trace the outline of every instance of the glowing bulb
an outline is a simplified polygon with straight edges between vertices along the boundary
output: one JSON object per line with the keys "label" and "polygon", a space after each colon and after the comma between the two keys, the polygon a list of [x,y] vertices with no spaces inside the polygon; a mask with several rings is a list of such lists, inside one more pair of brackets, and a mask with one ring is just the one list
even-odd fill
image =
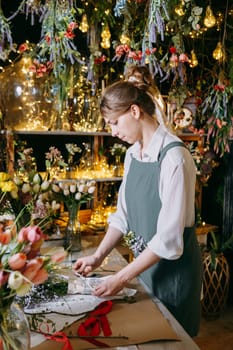
{"label": "glowing bulb", "polygon": [[183,3],[182,3],[178,5],[177,5],[174,10],[177,15],[181,17],[184,16],[185,12],[183,8]]}
{"label": "glowing bulb", "polygon": [[101,33],[101,37],[102,39],[101,44],[100,42],[102,48],[106,49],[110,48],[111,44],[110,42],[111,34],[108,26],[105,26]]}
{"label": "glowing bulb", "polygon": [[111,34],[108,26],[105,26],[103,30],[102,31],[101,35],[102,39],[110,39],[111,38]]}
{"label": "glowing bulb", "polygon": [[225,55],[222,44],[221,42],[218,42],[216,47],[214,51],[213,52],[213,58],[216,60],[223,60],[225,59]]}
{"label": "glowing bulb", "polygon": [[126,34],[122,34],[120,37],[120,41],[122,45],[129,45],[130,43],[130,39]]}
{"label": "glowing bulb", "polygon": [[208,28],[209,28],[213,27],[216,23],[216,19],[214,15],[210,6],[207,6],[206,11],[206,12],[204,20],[204,25]]}
{"label": "glowing bulb", "polygon": [[191,52],[191,56],[190,67],[193,68],[197,66],[198,64],[198,60],[196,55],[193,49]]}
{"label": "glowing bulb", "polygon": [[88,31],[89,27],[87,20],[87,17],[85,13],[82,17],[82,19],[81,23],[79,27],[82,32],[84,33]]}

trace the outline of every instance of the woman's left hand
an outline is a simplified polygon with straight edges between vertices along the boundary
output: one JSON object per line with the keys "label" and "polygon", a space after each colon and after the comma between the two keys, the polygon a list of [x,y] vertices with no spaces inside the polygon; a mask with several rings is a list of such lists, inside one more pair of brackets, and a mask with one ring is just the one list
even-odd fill
{"label": "woman's left hand", "polygon": [[111,276],[108,278],[107,278],[94,289],[93,295],[100,297],[112,296],[117,294],[119,292],[124,288],[126,283],[125,283],[121,281],[117,274],[116,274],[112,276]]}

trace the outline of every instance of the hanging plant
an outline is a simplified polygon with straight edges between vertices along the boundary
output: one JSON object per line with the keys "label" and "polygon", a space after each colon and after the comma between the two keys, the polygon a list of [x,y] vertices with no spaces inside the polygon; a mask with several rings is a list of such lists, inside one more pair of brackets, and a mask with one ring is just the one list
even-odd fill
{"label": "hanging plant", "polygon": [[208,118],[207,121],[207,137],[208,141],[213,140],[213,147],[215,152],[221,157],[227,152],[230,152],[230,138],[232,130],[233,124],[233,112],[232,108],[233,98],[233,86],[228,86],[220,80],[219,80],[217,84],[213,86],[213,88],[203,102],[202,107],[202,111],[204,115],[206,114]]}

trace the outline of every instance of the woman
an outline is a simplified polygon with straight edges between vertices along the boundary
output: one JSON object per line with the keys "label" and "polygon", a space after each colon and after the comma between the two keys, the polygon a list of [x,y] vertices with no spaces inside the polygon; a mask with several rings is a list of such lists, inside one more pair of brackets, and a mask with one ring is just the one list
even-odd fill
{"label": "woman", "polygon": [[191,155],[181,140],[176,136],[170,133],[164,126],[159,124],[154,114],[155,109],[153,96],[147,92],[148,86],[144,85],[136,86],[133,82],[121,81],[106,88],[100,104],[101,113],[105,121],[111,128],[113,137],[117,137],[132,145],[127,151],[125,159],[124,177],[119,190],[117,208],[116,212],[110,216],[108,229],[101,243],[93,255],[78,259],[74,265],[74,269],[85,276],[98,267],[123,236],[129,233],[135,235],[136,243],[134,247],[135,259],[122,269],[96,287],[94,294],[100,297],[110,296],[116,294],[130,281],[138,275],[143,280],[152,296],[158,297],[166,306],[191,336],[195,336],[199,330],[200,312],[200,295],[202,274],[200,250],[197,241],[194,228],[195,212],[194,206],[195,198],[195,166]]}

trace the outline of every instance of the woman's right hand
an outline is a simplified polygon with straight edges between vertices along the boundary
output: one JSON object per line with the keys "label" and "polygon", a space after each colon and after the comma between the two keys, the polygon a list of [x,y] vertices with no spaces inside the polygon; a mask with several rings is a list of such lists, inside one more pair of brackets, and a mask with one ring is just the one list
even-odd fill
{"label": "woman's right hand", "polygon": [[73,265],[73,270],[85,276],[94,270],[101,265],[102,261],[100,261],[93,253],[93,255],[82,257],[77,259],[77,260]]}

